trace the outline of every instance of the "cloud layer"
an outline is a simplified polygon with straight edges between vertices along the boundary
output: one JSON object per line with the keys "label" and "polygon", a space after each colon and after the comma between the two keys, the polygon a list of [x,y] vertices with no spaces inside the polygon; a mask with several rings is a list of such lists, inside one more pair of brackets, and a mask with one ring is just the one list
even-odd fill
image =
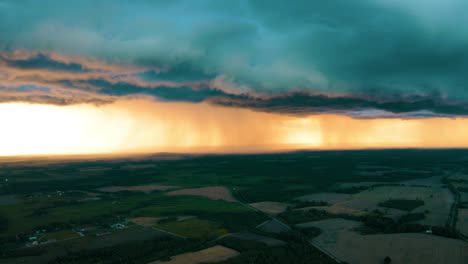
{"label": "cloud layer", "polygon": [[59,104],[88,103],[103,104],[123,97],[150,96],[158,100],[196,102],[207,101],[216,104],[292,114],[307,114],[319,112],[343,113],[357,117],[392,116],[400,117],[451,116],[468,115],[468,28],[461,26],[468,22],[462,11],[468,9],[468,3],[462,0],[430,1],[339,0],[321,1],[296,0],[292,3],[278,0],[264,1],[255,0],[233,1],[77,1],[73,3],[58,1],[18,1],[0,0],[0,101],[24,101]]}

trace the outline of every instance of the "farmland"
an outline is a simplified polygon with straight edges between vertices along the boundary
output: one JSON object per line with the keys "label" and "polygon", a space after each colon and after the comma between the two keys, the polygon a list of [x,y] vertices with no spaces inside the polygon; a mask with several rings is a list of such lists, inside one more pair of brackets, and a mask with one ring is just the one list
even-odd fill
{"label": "farmland", "polygon": [[[465,259],[465,255],[456,252],[463,251],[468,243],[463,241],[467,219],[465,181],[468,174],[468,150],[375,150],[370,151],[316,151],[275,154],[225,155],[158,155],[107,158],[97,157],[75,157],[45,160],[40,158],[18,159],[11,158],[0,160],[0,261],[7,263],[65,263],[98,262],[103,259],[111,259],[110,263],[118,262],[118,257],[128,259],[130,263],[146,263],[158,261],[174,261],[184,254],[222,246],[228,252],[238,252],[225,259],[219,259],[220,263],[247,263],[259,256],[272,255],[271,263],[299,263],[316,260],[319,264],[336,262],[309,242],[322,246],[339,259],[353,263],[363,263],[376,260],[379,256],[361,260],[345,247],[354,241],[364,247],[368,242],[397,261],[424,257],[409,253],[422,251],[431,243],[439,244],[438,257],[450,256],[456,264]],[[459,191],[461,197],[454,225],[448,221],[455,201],[450,184]],[[423,241],[419,247],[403,250],[392,245],[405,239],[409,241]],[[303,253],[311,258],[300,258]],[[112,256],[119,251],[124,255]]]}

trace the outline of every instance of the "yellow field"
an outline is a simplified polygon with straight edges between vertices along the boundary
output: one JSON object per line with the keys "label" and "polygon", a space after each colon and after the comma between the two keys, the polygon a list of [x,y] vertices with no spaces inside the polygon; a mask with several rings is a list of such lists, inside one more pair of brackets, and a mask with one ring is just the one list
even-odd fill
{"label": "yellow field", "polygon": [[222,261],[238,255],[239,254],[237,251],[221,246],[214,246],[209,248],[195,252],[181,254],[176,256],[172,257],[170,261],[157,261],[149,264],[186,264],[209,263],[213,263]]}

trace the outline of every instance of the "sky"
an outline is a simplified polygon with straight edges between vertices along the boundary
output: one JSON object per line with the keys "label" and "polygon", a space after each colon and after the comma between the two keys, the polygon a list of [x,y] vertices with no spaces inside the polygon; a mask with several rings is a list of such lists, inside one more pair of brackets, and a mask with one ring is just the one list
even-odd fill
{"label": "sky", "polygon": [[106,1],[0,0],[0,155],[85,153],[131,151],[198,151],[209,148],[219,148],[227,152],[237,149],[252,151],[276,150],[280,148],[457,147],[468,147],[468,140],[463,137],[468,128],[468,44],[468,17],[464,15],[468,2],[463,0],[396,0],[312,1],[308,0],[170,1]]}

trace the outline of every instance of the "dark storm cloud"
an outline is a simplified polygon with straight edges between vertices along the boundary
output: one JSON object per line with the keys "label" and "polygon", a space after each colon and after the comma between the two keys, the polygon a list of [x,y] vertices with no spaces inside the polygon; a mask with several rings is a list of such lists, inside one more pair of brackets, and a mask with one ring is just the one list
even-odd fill
{"label": "dark storm cloud", "polygon": [[0,57],[0,60],[3,60],[7,66],[15,68],[24,69],[46,69],[56,71],[84,72],[88,71],[84,66],[78,63],[70,63],[57,61],[52,59],[45,54],[39,53],[33,57],[25,59],[14,59],[4,58]]}
{"label": "dark storm cloud", "polygon": [[[297,92],[286,94],[277,95],[267,98],[254,98],[246,96],[241,96],[219,97],[211,99],[213,103],[226,106],[237,107],[244,107],[269,112],[277,112],[291,114],[307,115],[313,113],[342,113],[355,116],[366,117],[366,112],[370,116],[385,116],[391,113],[401,115],[406,113],[412,117],[451,116],[468,114],[468,107],[466,104],[445,102],[439,98],[434,98],[430,99],[425,97],[401,98],[393,98],[382,101],[379,99],[352,97],[330,97],[323,95],[315,95]],[[381,111],[365,111],[370,109],[379,110]]]}
{"label": "dark storm cloud", "polygon": [[[53,1],[14,1],[0,0],[0,50],[7,53],[20,49],[45,51],[80,57],[90,57],[109,64],[136,67],[131,70],[108,70],[106,75],[99,74],[99,67],[91,69],[80,61],[55,60],[43,53],[25,58],[6,60],[5,65],[18,70],[44,70],[78,74],[71,76],[56,75],[53,80],[40,76],[53,84],[69,83],[67,89],[81,89],[88,85],[99,95],[108,94],[114,97],[142,94],[164,99],[198,102],[205,101],[226,105],[287,113],[340,112],[353,113],[357,110],[374,109],[392,113],[424,116],[433,114],[466,115],[468,102],[468,28],[463,26],[468,23],[464,10],[468,10],[468,2],[461,0],[424,0],[404,1],[366,0],[344,1],[339,0],[319,1],[300,0],[290,1],[271,0],[215,1],[77,1],[73,2]],[[34,77],[21,75],[14,80],[26,82]],[[106,83],[95,83],[99,79]]]}
{"label": "dark storm cloud", "polygon": [[87,83],[99,88],[98,92],[105,95],[117,96],[142,95],[152,96],[163,100],[172,101],[201,102],[211,97],[222,96],[227,94],[215,89],[206,88],[196,89],[189,87],[172,87],[160,86],[148,88],[128,83],[111,83],[101,80],[91,80],[86,82]]}

